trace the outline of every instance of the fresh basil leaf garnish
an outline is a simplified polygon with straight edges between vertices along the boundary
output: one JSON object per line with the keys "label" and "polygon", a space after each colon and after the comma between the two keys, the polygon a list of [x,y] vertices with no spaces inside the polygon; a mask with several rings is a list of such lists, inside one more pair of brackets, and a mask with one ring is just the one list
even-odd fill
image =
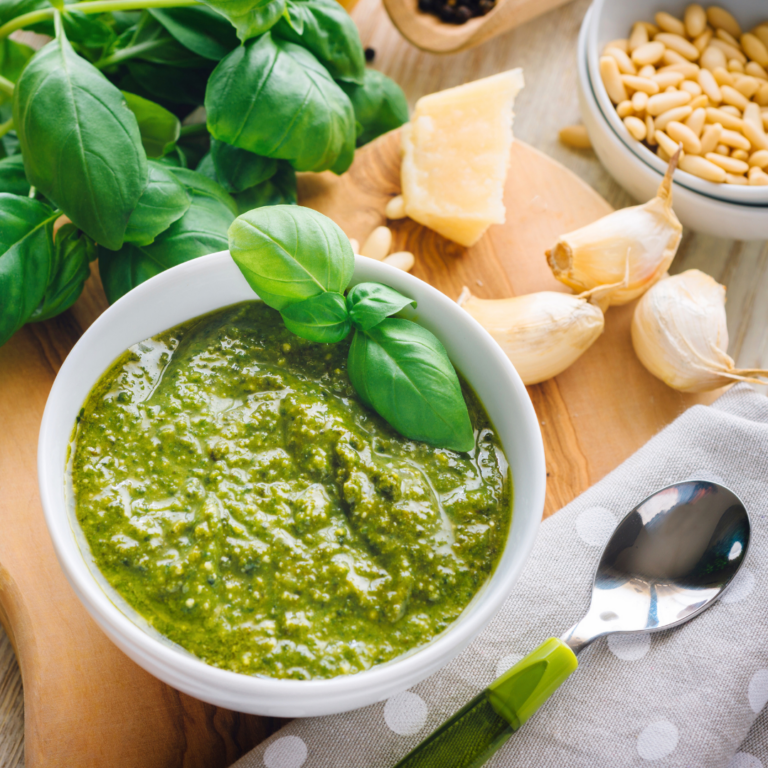
{"label": "fresh basil leaf garnish", "polygon": [[181,125],[177,117],[157,103],[134,94],[123,91],[123,95],[128,107],[135,115],[140,132],[142,144],[148,158],[159,158],[171,151],[179,137]]}
{"label": "fresh basil leaf garnish", "polygon": [[399,432],[409,438],[461,451],[471,450],[474,445],[474,434],[457,375],[441,342],[430,332],[418,324],[402,319],[388,318],[366,331],[356,328],[348,358],[348,373],[353,386],[364,402],[374,409]]}
{"label": "fresh basil leaf garnish", "polygon": [[416,305],[414,300],[404,296],[394,289],[382,284],[369,282],[358,284],[351,289],[347,296],[347,303],[350,318],[355,326],[365,331],[377,325],[386,318],[400,311],[411,304]]}
{"label": "fresh basil leaf garnish", "polygon": [[351,323],[345,300],[341,294],[333,292],[325,292],[299,302],[286,306],[281,313],[285,326],[294,334],[310,341],[324,343],[335,343],[345,339],[351,329]]}
{"label": "fresh basil leaf garnish", "polygon": [[269,179],[277,172],[278,161],[273,158],[264,157],[226,143],[213,138],[211,142],[211,156],[217,179],[224,188],[233,193],[240,193]]}

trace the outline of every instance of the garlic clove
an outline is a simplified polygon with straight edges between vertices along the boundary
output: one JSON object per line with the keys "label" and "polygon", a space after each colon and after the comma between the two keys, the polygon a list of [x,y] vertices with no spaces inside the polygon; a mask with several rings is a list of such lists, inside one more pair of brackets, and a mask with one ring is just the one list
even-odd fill
{"label": "garlic clove", "polygon": [[604,319],[602,311],[584,297],[563,293],[547,291],[498,300],[477,299],[465,286],[458,303],[487,330],[507,355],[525,384],[535,384],[556,376],[568,367],[590,347],[603,331]]}
{"label": "garlic clove", "polygon": [[671,207],[672,193],[672,177],[679,155],[679,151],[671,160],[656,197],[642,205],[618,210],[582,228],[560,237],[554,247],[546,252],[548,263],[555,277],[576,291],[589,290],[601,285],[617,283],[623,279],[629,261],[629,278],[625,284],[608,293],[601,302],[604,309],[608,306],[624,304],[640,296],[666,273],[675,255],[681,239],[682,227]]}
{"label": "garlic clove", "polygon": [[768,371],[737,369],[732,358],[727,354],[728,336],[725,308],[725,288],[703,272],[693,269],[660,281],[644,295],[635,308],[631,329],[633,345],[637,355],[647,370],[674,389],[686,392],[702,392],[711,390],[739,381],[762,383],[756,376],[768,376]]}

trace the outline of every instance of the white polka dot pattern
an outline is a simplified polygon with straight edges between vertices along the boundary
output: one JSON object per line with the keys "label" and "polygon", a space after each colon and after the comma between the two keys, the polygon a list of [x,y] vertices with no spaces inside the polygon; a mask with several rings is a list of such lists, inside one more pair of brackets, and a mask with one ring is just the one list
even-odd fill
{"label": "white polka dot pattern", "polygon": [[752,677],[749,683],[748,690],[748,698],[750,706],[754,713],[759,713],[768,701],[768,669],[760,669]]}
{"label": "white polka dot pattern", "polygon": [[576,527],[579,537],[590,546],[601,547],[607,542],[616,526],[617,520],[613,512],[603,507],[592,507],[581,512],[576,521]]}
{"label": "white polka dot pattern", "polygon": [[755,577],[752,571],[743,565],[738,574],[721,599],[725,603],[729,604],[738,602],[749,596],[755,585]]}
{"label": "white polka dot pattern", "polygon": [[764,768],[762,761],[753,755],[743,752],[737,752],[728,764],[727,768]]}
{"label": "white polka dot pattern", "polygon": [[677,746],[679,738],[678,729],[672,722],[662,720],[650,724],[639,734],[637,741],[637,750],[640,757],[645,760],[658,760],[672,753]]}
{"label": "white polka dot pattern", "polygon": [[278,739],[268,746],[264,753],[263,759],[266,768],[301,768],[304,764],[308,755],[307,745],[300,737],[289,735]]}
{"label": "white polka dot pattern", "polygon": [[502,675],[523,658],[523,656],[519,654],[508,654],[497,661],[496,674],[497,677]]}
{"label": "white polka dot pattern", "polygon": [[618,658],[625,661],[635,661],[645,656],[650,648],[651,639],[649,634],[629,635],[617,635],[608,635],[608,646],[612,653]]}
{"label": "white polka dot pattern", "polygon": [[414,693],[406,691],[394,696],[387,700],[384,709],[384,718],[387,725],[393,732],[403,736],[417,734],[424,726],[428,712],[427,705],[421,697]]}

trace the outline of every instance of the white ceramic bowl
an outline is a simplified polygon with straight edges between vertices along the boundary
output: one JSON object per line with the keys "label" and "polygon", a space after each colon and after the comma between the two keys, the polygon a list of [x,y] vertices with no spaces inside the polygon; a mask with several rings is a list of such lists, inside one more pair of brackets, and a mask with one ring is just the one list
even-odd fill
{"label": "white ceramic bowl", "polygon": [[[653,152],[630,135],[610,99],[599,74],[599,58],[606,44],[612,40],[628,37],[633,24],[638,20],[653,21],[655,13],[664,10],[681,19],[689,0],[601,0],[594,0],[587,35],[587,60],[590,79],[600,109],[616,133],[628,149],[663,176],[667,164]],[[714,183],[680,170],[675,173],[675,183],[715,199],[741,204],[768,206],[768,186],[756,187]],[[754,0],[729,0],[726,5],[745,30],[768,18],[768,6]],[[768,207],[762,212],[768,216]]]}
{"label": "white ceramic bowl", "polygon": [[511,468],[514,486],[512,525],[497,570],[453,625],[420,650],[359,674],[318,681],[279,680],[238,674],[207,665],[141,623],[98,574],[83,538],[65,491],[67,450],[77,415],[90,391],[105,370],[129,346],[191,318],[255,296],[227,252],[220,252],[177,266],[138,286],[103,313],[78,341],[57,376],[47,402],[40,433],[38,457],[39,486],[46,519],[60,564],[81,602],[115,644],[144,669],[171,686],[201,700],[242,712],[284,717],[325,715],[368,705],[406,689],[438,670],[468,645],[496,613],[512,589],[531,550],[543,510],[546,479],[543,446],[537,419],[525,388],[508,359],[486,331],[450,299],[422,281],[377,261],[357,256],[353,282],[378,280],[418,300],[414,318],[441,338],[455,364],[479,396],[497,430]]}
{"label": "white ceramic bowl", "polygon": [[[583,20],[578,42],[577,57],[578,93],[581,115],[597,157],[615,180],[638,201],[645,202],[655,196],[662,178],[660,173],[644,162],[623,143],[599,108],[589,75],[587,63],[587,38],[594,6],[592,6]],[[676,214],[685,228],[722,238],[742,240],[768,240],[768,208],[736,204],[715,199],[674,183],[673,206]]]}

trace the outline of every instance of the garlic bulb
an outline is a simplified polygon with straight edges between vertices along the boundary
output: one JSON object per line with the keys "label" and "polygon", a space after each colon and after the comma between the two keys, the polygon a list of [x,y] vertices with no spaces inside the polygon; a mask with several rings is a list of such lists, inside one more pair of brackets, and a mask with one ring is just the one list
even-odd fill
{"label": "garlic bulb", "polygon": [[465,286],[458,303],[486,329],[506,353],[526,385],[538,383],[557,375],[571,365],[602,333],[604,326],[603,312],[584,296],[548,291],[497,300],[484,300],[473,296]]}
{"label": "garlic bulb", "polygon": [[560,237],[554,247],[546,252],[548,263],[556,278],[576,291],[582,291],[622,280],[628,263],[629,282],[604,295],[599,302],[602,310],[611,305],[624,304],[641,295],[664,275],[672,262],[680,242],[682,227],[671,207],[672,193],[672,175],[677,163],[677,153],[671,160],[656,197],[643,205],[618,210],[580,229]]}
{"label": "garlic bulb", "polygon": [[698,270],[692,269],[661,281],[644,295],[635,309],[631,329],[634,348],[641,362],[654,375],[673,388],[686,392],[702,392],[718,388],[738,380],[762,384],[755,376],[768,376],[768,371],[736,369],[732,358],[727,354],[728,338],[725,308],[725,288],[709,276]]}

